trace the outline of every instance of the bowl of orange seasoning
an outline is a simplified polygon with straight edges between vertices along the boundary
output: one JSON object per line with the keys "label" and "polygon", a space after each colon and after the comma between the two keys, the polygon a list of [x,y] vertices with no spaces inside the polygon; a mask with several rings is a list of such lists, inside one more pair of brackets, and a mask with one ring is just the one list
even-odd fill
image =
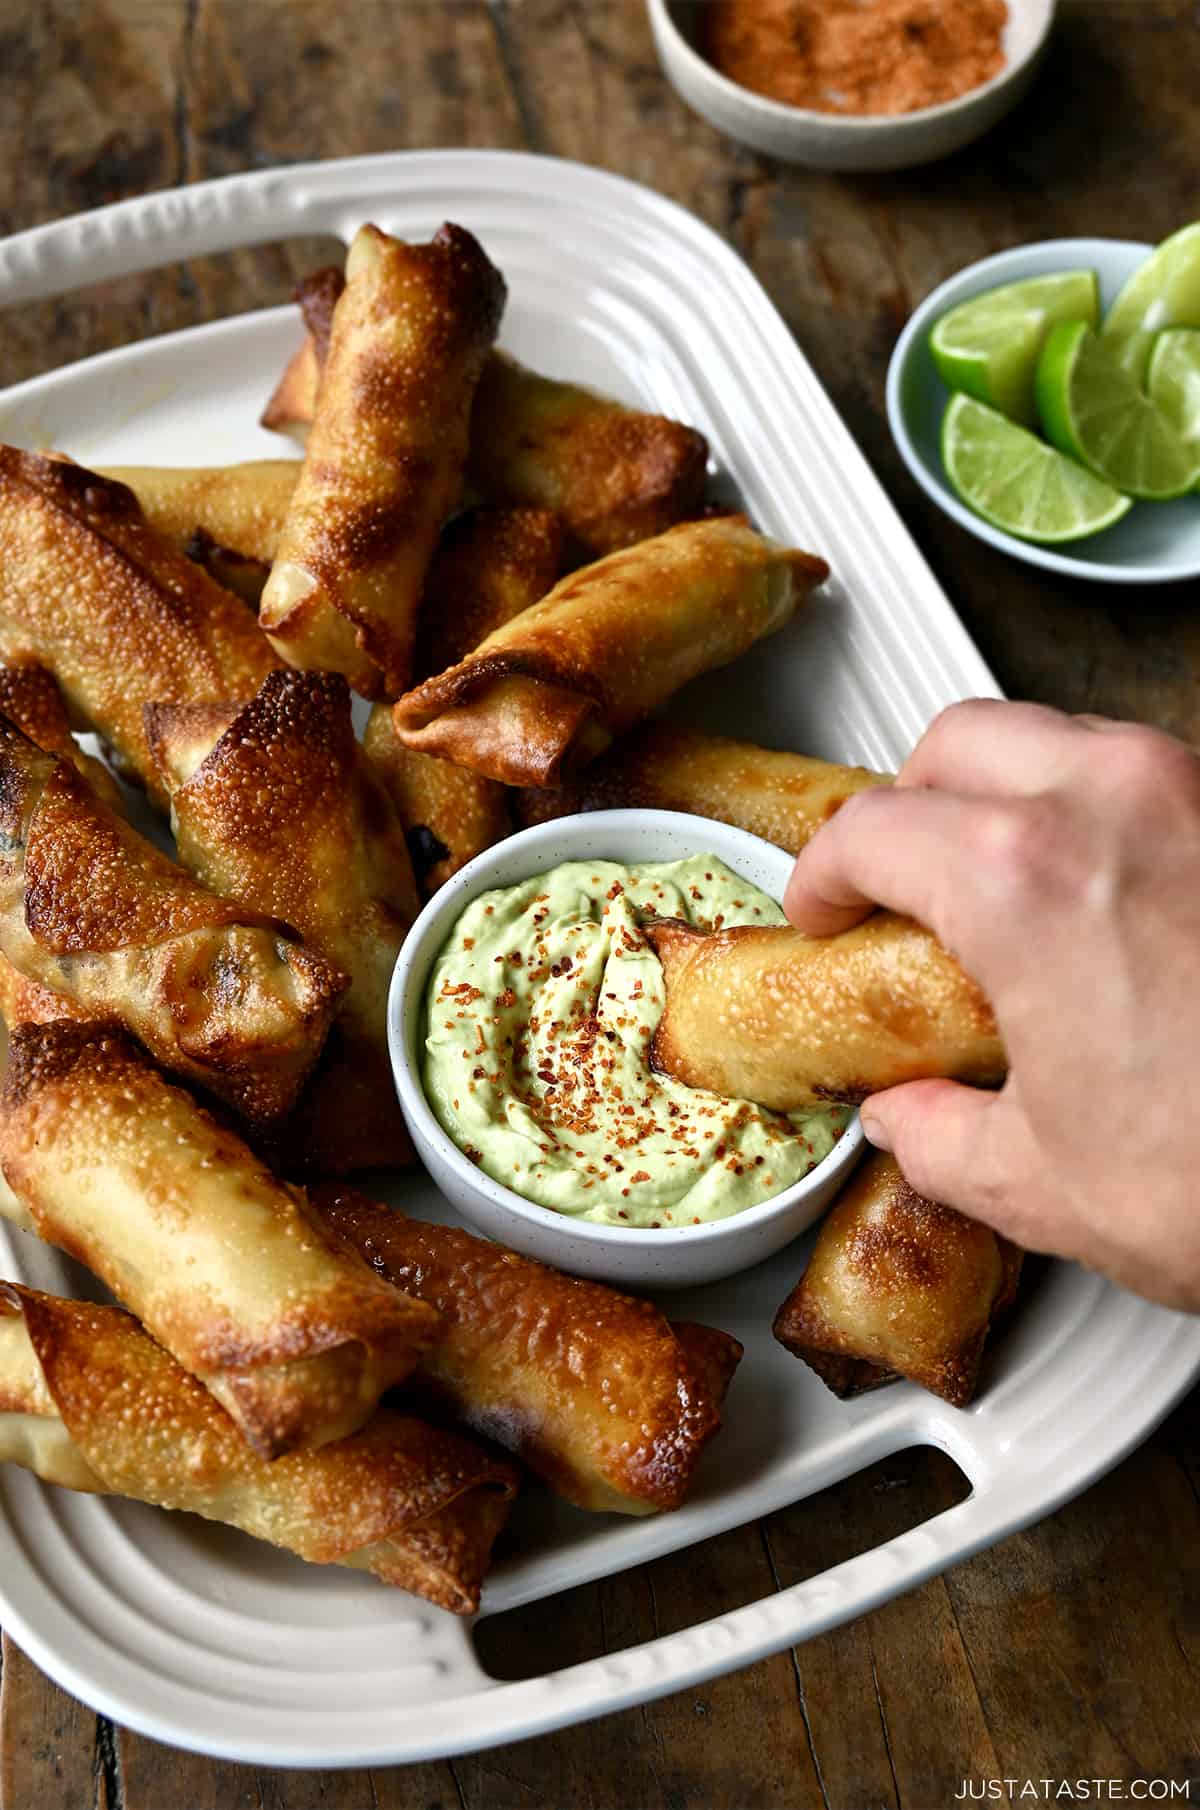
{"label": "bowl of orange seasoning", "polygon": [[980,137],[1015,105],[1029,86],[1050,32],[1057,0],[646,0],[663,69],[681,97],[721,131],[780,160],[845,172],[897,170],[933,161]]}

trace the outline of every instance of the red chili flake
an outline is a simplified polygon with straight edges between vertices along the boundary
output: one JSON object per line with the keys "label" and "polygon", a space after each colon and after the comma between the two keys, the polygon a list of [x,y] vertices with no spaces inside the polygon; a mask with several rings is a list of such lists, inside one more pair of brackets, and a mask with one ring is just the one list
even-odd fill
{"label": "red chili flake", "polygon": [[500,1007],[507,1008],[515,1004],[516,996],[513,988],[505,988],[498,996],[497,1002]]}
{"label": "red chili flake", "polygon": [[482,1066],[476,1066],[472,1072],[472,1079],[476,1081],[486,1079],[486,1072]]}
{"label": "red chili flake", "polygon": [[689,894],[692,899],[698,901],[703,900],[703,894],[699,887],[692,885],[689,889]]}
{"label": "red chili flake", "polygon": [[490,904],[485,907],[485,915],[493,915],[495,907]]}
{"label": "red chili flake", "polygon": [[468,951],[474,950],[476,940],[472,937],[463,937],[463,948]]}
{"label": "red chili flake", "polygon": [[464,1153],[469,1160],[477,1165],[482,1164],[482,1153],[476,1148],[472,1146],[465,1146]]}
{"label": "red chili flake", "polygon": [[631,1183],[634,1184],[647,1182],[652,1179],[650,1173],[643,1170],[639,1170],[631,1176]]}

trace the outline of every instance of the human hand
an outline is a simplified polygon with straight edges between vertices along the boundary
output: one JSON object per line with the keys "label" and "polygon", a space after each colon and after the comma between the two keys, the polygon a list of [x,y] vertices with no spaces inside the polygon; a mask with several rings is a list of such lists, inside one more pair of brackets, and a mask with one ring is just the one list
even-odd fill
{"label": "human hand", "polygon": [[1075,1258],[1148,1297],[1200,1311],[1200,1113],[1194,1104],[1200,1067],[1200,760],[1186,745],[1154,730],[1097,718],[1069,717],[1041,706],[977,700],[944,711],[922,738],[892,787],[852,797],[799,856],[783,901],[789,920],[811,935],[848,929],[878,904],[909,914],[933,930],[990,997],[1008,1054],[1011,1072],[1000,1092],[988,1093],[943,1080],[916,1081],[872,1096],[861,1109],[870,1142],[893,1152],[914,1189],[991,1225],[1027,1249]]}

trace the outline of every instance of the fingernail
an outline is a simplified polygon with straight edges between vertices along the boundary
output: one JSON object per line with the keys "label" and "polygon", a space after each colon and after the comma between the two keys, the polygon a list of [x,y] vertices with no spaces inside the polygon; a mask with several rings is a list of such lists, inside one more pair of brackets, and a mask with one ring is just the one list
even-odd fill
{"label": "fingernail", "polygon": [[860,1119],[864,1135],[875,1148],[890,1153],[892,1149],[892,1143],[886,1126],[883,1121],[863,1107],[860,1114]]}

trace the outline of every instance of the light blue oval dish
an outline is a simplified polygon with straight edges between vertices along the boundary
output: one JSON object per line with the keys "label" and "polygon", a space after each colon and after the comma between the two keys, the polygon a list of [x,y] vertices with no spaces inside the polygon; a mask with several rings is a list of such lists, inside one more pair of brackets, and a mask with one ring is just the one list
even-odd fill
{"label": "light blue oval dish", "polygon": [[1071,544],[1069,551],[1025,541],[990,525],[956,497],[945,476],[940,453],[940,428],[949,393],[939,377],[928,347],[928,336],[938,318],[958,303],[986,290],[1065,268],[1093,268],[1098,272],[1102,310],[1108,309],[1126,279],[1154,248],[1138,242],[1096,238],[1050,240],[1015,248],[974,263],[935,289],[912,315],[893,352],[886,383],[889,425],[902,457],[921,487],[946,513],[979,538],[1027,562],[1057,572],[1113,584],[1158,584],[1200,578],[1200,493],[1162,504],[1138,503],[1121,522],[1090,539]]}

